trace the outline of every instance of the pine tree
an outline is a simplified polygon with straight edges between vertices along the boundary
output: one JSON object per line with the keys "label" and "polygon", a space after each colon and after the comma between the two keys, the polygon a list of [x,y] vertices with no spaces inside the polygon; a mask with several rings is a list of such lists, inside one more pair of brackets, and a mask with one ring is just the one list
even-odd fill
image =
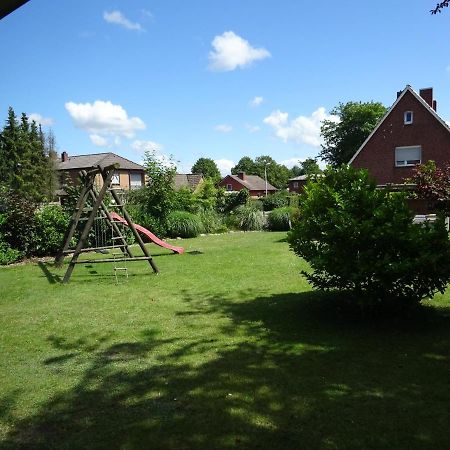
{"label": "pine tree", "polygon": [[20,168],[19,148],[20,144],[20,131],[15,113],[12,107],[9,107],[7,120],[4,128],[0,135],[0,184],[1,184],[9,188],[17,188],[19,184],[18,175]]}

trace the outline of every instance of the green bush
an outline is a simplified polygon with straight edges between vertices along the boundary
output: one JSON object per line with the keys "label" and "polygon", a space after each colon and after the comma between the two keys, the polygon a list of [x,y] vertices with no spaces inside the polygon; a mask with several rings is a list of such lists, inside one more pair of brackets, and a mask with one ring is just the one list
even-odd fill
{"label": "green bush", "polygon": [[220,212],[225,213],[229,213],[237,207],[241,205],[246,205],[250,197],[248,189],[243,189],[237,192],[233,192],[229,193],[222,190],[219,190],[217,202],[218,202],[217,207]]}
{"label": "green bush", "polygon": [[0,242],[0,265],[5,265],[13,263],[18,261],[23,257],[23,253],[18,250],[13,249],[8,246],[5,242]]}
{"label": "green bush", "polygon": [[200,219],[203,225],[204,233],[221,233],[226,231],[228,229],[224,223],[223,217],[214,211],[206,210],[199,213]]}
{"label": "green bush", "polygon": [[423,226],[412,224],[412,212],[407,207],[404,195],[377,189],[374,181],[370,179],[367,172],[344,167],[334,171],[327,171],[325,177],[307,185],[304,196],[300,199],[301,219],[287,236],[291,249],[311,264],[312,272],[304,274],[314,287],[325,290],[338,290],[345,293],[350,300],[368,308],[377,307],[402,309],[416,304],[424,298],[431,297],[438,291],[443,292],[450,279],[450,242],[442,220]]}
{"label": "green bush", "polygon": [[54,255],[60,249],[70,218],[60,205],[47,205],[39,209],[35,214],[35,222],[34,253],[37,255]]}
{"label": "green bush", "polygon": [[270,211],[274,209],[282,207],[287,206],[289,201],[288,196],[286,192],[277,192],[275,193],[262,198],[263,207],[264,211]]}
{"label": "green bush", "polygon": [[184,211],[175,211],[170,213],[168,217],[167,226],[168,235],[172,237],[176,237],[189,238],[196,237],[204,231],[203,224],[198,216],[188,212]]}
{"label": "green bush", "polygon": [[245,231],[257,231],[263,229],[265,223],[264,216],[262,211],[254,207],[245,205],[241,205],[234,210],[235,222],[238,228]]}
{"label": "green bush", "polygon": [[295,208],[286,206],[286,207],[277,208],[273,210],[268,214],[267,221],[267,228],[272,231],[287,231],[291,229],[291,225],[298,212],[298,208]]}

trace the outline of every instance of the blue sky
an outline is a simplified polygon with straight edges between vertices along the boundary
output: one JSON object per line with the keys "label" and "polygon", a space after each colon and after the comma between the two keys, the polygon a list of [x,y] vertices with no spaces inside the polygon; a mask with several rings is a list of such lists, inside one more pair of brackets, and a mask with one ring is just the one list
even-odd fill
{"label": "blue sky", "polygon": [[0,74],[0,120],[4,123],[9,105],[19,114],[23,111],[54,131],[59,151],[66,150],[71,155],[112,151],[140,163],[145,149],[154,149],[161,155],[173,155],[181,172],[187,172],[199,157],[215,159],[224,174],[243,156],[254,157],[267,154],[290,166],[296,161],[316,156],[320,150],[319,124],[339,102],[376,100],[390,107],[398,92],[408,83],[416,90],[433,86],[440,116],[450,121],[450,52],[447,45],[450,35],[450,10],[433,17],[429,13],[436,0],[320,1],[278,0],[205,0],[187,1],[32,0],[0,22],[0,53],[3,59]]}

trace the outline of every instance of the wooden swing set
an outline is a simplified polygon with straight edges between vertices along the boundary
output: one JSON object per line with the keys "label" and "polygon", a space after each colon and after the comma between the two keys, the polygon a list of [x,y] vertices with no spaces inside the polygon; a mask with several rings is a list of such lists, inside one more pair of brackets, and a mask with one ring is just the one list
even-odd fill
{"label": "wooden swing set", "polygon": [[[98,166],[92,169],[80,171],[79,176],[82,182],[82,187],[72,216],[65,234],[63,244],[55,259],[55,266],[61,267],[65,256],[73,253],[63,280],[63,284],[69,281],[76,264],[114,263],[114,273],[117,281],[117,271],[123,271],[128,278],[127,262],[147,260],[155,273],[160,273],[158,269],[129,216],[116,188],[110,186],[115,171],[120,167],[117,163],[106,167]],[[129,227],[144,256],[134,256],[126,239],[126,234],[123,229],[124,225]],[[96,251],[102,253],[107,252],[113,250],[112,257],[85,260],[78,259],[81,253]],[[114,220],[105,201],[106,195],[110,195],[110,207],[118,209],[124,219],[124,223]],[[78,224],[85,221],[75,249],[70,249],[70,244],[77,230]],[[102,177],[103,183],[99,190],[95,185],[95,179],[98,174]],[[95,246],[87,246],[90,234],[94,231]],[[115,253],[116,248],[121,253]]]}

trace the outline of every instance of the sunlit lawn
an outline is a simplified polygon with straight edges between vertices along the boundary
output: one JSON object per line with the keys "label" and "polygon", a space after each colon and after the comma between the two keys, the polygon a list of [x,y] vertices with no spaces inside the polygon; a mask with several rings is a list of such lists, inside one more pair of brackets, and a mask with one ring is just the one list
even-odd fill
{"label": "sunlit lawn", "polygon": [[156,247],[150,247],[162,274],[155,276],[145,262],[128,263],[129,280],[116,285],[111,264],[77,265],[68,286],[58,282],[65,273],[49,264],[34,263],[0,269],[0,448],[46,449],[218,449],[222,448],[297,449],[450,449],[450,296],[439,296],[406,320],[357,320],[333,307],[333,299],[313,292],[299,273],[306,264],[288,250],[284,233],[238,233],[179,241],[188,251],[180,256]]}

